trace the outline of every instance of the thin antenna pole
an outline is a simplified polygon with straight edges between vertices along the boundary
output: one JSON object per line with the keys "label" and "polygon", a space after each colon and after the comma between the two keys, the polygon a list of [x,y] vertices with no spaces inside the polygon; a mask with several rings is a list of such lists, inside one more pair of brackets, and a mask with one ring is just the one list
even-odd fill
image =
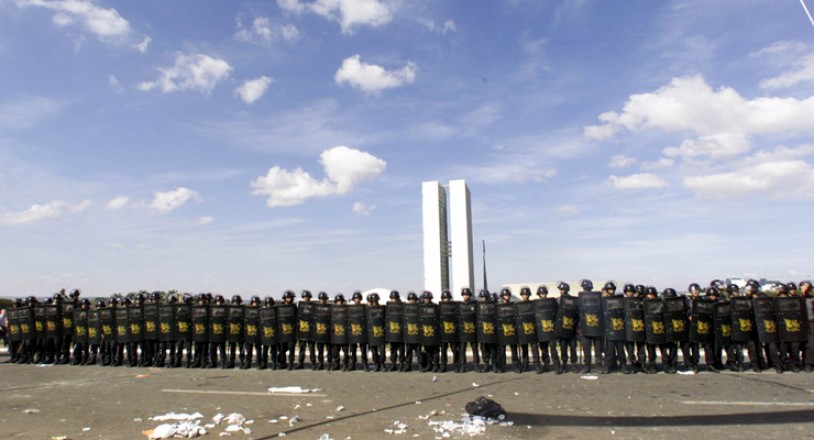
{"label": "thin antenna pole", "polygon": [[814,17],[813,19],[811,13],[809,10],[804,0],[800,0],[800,2],[808,18],[812,25],[813,27],[814,25]]}
{"label": "thin antenna pole", "polygon": [[486,252],[485,247],[485,240],[482,240],[482,245],[483,267],[483,286],[484,290],[488,291],[487,279],[486,264],[486,260],[485,256]]}

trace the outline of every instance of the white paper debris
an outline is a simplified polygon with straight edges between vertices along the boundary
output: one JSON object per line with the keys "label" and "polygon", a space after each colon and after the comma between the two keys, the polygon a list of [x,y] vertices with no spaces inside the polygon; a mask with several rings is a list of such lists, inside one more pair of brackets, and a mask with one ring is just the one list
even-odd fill
{"label": "white paper debris", "polygon": [[227,432],[223,432],[219,433],[219,435],[220,437],[231,436],[231,433]]}
{"label": "white paper debris", "polygon": [[86,427],[81,430],[84,432],[86,432],[91,430],[91,428],[90,427]]}
{"label": "white paper debris", "polygon": [[306,389],[299,386],[288,386],[286,387],[270,387],[268,390],[269,393],[282,393],[297,394],[316,393],[322,390],[318,388],[310,389]]}
{"label": "white paper debris", "polygon": [[162,424],[155,428],[149,438],[150,440],[165,439],[175,437],[192,438],[208,434],[206,429],[198,424],[199,423],[196,419],[195,421],[182,421],[170,424]]}
{"label": "white paper debris", "polygon": [[581,377],[580,375],[580,379],[587,380],[598,380],[598,376],[594,375],[582,375]]}
{"label": "white paper debris", "polygon": [[438,378],[437,376],[433,376],[432,381],[433,382],[438,382]]}
{"label": "white paper debris", "polygon": [[509,427],[515,424],[511,421],[503,421],[477,416],[464,416],[458,421],[449,420],[443,421],[430,421],[427,423],[440,438],[448,438],[466,436],[472,437],[484,434],[488,426],[495,425]]}
{"label": "white paper debris", "polygon": [[267,422],[270,423],[274,424],[278,423],[278,419],[272,419]]}
{"label": "white paper debris", "polygon": [[683,375],[693,375],[696,374],[692,371],[678,371],[678,374]]}
{"label": "white paper debris", "polygon": [[143,419],[141,418],[134,418],[133,421],[136,422],[143,422]]}
{"label": "white paper debris", "polygon": [[339,406],[334,410],[337,412],[339,412],[344,411],[345,407],[341,405]]}
{"label": "white paper debris", "polygon": [[479,387],[480,385],[474,382],[472,384],[473,387]]}
{"label": "white paper debris", "polygon": [[197,412],[193,414],[181,413],[177,413],[171,412],[166,414],[152,417],[149,418],[149,420],[158,421],[187,421],[199,419],[203,419],[203,415],[201,413]]}
{"label": "white paper debris", "polygon": [[306,403],[307,408],[308,407],[312,407],[314,405],[311,403]]}
{"label": "white paper debris", "polygon": [[212,419],[213,422],[217,425],[218,425],[222,422],[225,417],[222,413],[217,413]]}
{"label": "white paper debris", "polygon": [[325,433],[321,435],[318,440],[334,440],[329,434]]}
{"label": "white paper debris", "polygon": [[28,414],[38,414],[42,411],[38,409],[30,408],[32,409],[25,409],[23,412],[23,413]]}
{"label": "white paper debris", "polygon": [[301,420],[299,416],[298,415],[294,415],[289,421],[289,426],[293,426],[299,422]]}

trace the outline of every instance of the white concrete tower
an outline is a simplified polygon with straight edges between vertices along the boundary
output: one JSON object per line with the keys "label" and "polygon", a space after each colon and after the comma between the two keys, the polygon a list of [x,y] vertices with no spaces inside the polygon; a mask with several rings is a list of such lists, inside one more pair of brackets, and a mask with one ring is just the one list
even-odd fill
{"label": "white concrete tower", "polygon": [[473,244],[471,215],[470,192],[464,180],[450,180],[449,185],[449,217],[451,241],[451,247],[450,251],[452,263],[452,287],[451,291],[454,299],[461,299],[460,294],[461,288],[468,287],[475,291],[473,261]]}
{"label": "white concrete tower", "polygon": [[449,288],[449,248],[447,228],[447,202],[445,189],[436,181],[422,182],[423,249],[424,253],[424,289],[432,292],[438,299],[442,290]]}

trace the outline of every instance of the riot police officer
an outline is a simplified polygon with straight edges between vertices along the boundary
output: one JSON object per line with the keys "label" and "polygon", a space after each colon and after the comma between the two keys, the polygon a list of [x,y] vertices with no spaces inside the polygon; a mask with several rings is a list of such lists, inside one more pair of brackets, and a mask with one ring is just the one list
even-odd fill
{"label": "riot police officer", "polygon": [[379,372],[383,370],[386,359],[384,333],[384,307],[379,305],[379,294],[374,292],[367,295],[366,317],[366,321],[368,333],[368,343],[374,365],[374,371]]}
{"label": "riot police officer", "polygon": [[[689,362],[690,362],[693,373],[698,373],[699,369],[698,367],[700,362],[700,347],[699,343],[691,341],[687,341],[687,348],[686,352],[689,352],[690,356]],[[697,283],[693,283],[688,286],[689,298],[688,298],[690,307],[688,309],[688,316],[691,321],[693,318],[693,311],[696,301],[701,299],[701,288]],[[684,347],[682,347],[682,351],[685,351]],[[685,356],[685,362],[687,362],[686,355]]]}
{"label": "riot police officer", "polygon": [[297,339],[299,343],[298,354],[298,362],[295,369],[303,369],[307,347],[309,354],[309,358],[312,368],[315,369],[316,365],[315,343],[311,337],[311,319],[313,312],[312,293],[308,290],[301,291],[301,300],[298,305],[297,312],[298,324]]}
{"label": "riot police officer", "polygon": [[644,298],[644,288],[640,296],[638,287],[628,282],[623,288],[623,293],[626,299],[625,318],[627,338],[625,346],[631,373],[635,374],[637,370],[644,371],[644,366],[646,361],[646,357],[644,333],[644,317],[641,304]]}
{"label": "riot police officer", "polygon": [[[189,293],[184,293],[182,303],[176,305],[175,314],[175,318],[177,345],[176,358],[172,360],[172,364],[173,368],[181,368],[182,366],[191,367],[193,354],[193,343],[191,337],[191,330],[192,326],[191,319],[191,308],[193,301],[193,296]],[[184,366],[183,362],[185,353],[186,361]]]}
{"label": "riot police officer", "polygon": [[[568,336],[561,332],[558,336],[558,342],[560,347],[562,367],[563,371],[567,370],[570,352],[570,362],[576,373],[577,369],[576,332],[577,319],[573,316],[571,324],[573,330]],[[560,306],[558,310],[558,318],[557,327],[565,327],[565,320],[560,317],[567,318],[569,317],[562,315],[564,312],[563,302],[564,298],[576,299],[570,293],[570,284],[560,281],[557,286],[560,293]]]}
{"label": "riot police officer", "polygon": [[385,366],[385,371],[401,371],[404,367],[405,358],[404,327],[402,320],[403,316],[403,304],[398,291],[394,290],[389,293],[385,316],[386,321],[385,332],[386,341],[390,346],[390,364]]}
{"label": "riot police officer", "polygon": [[[604,355],[604,364],[601,371],[603,373],[608,373],[615,365],[624,374],[630,374],[626,364],[625,347],[625,339],[621,336],[617,339],[612,337],[609,333],[619,331],[622,335],[625,327],[619,324],[624,322],[624,314],[623,307],[615,309],[610,309],[608,305],[613,301],[613,298],[617,298],[617,301],[621,301],[621,297],[616,295],[617,286],[613,281],[608,281],[604,284],[602,292],[603,298],[612,298],[610,299],[604,299],[605,307],[605,319],[606,335]],[[614,315],[612,310],[619,310],[619,315]]]}
{"label": "riot police officer", "polygon": [[142,366],[149,366],[156,365],[158,361],[156,356],[159,346],[158,306],[161,298],[161,293],[157,291],[153,291],[147,299],[148,303],[143,306],[144,326],[144,331],[145,335],[143,347],[144,353]]}
{"label": "riot police officer", "polygon": [[12,307],[9,318],[9,347],[10,359],[5,363],[19,363],[22,356],[22,340],[21,321],[20,314],[22,313],[23,305],[23,298],[15,298]]}
{"label": "riot police officer", "polygon": [[[320,313],[323,322],[316,322],[313,329],[316,350],[317,362],[312,369],[316,370],[323,370],[325,366],[325,354],[327,351],[328,361],[329,365],[332,358],[332,347],[330,341],[330,312],[325,313]],[[325,292],[321,290],[318,294],[318,306],[324,306],[328,305],[329,295]],[[316,315],[315,321],[319,319]],[[323,307],[321,310],[325,310]],[[325,334],[327,331],[327,337]]]}
{"label": "riot police officer", "polygon": [[433,303],[433,294],[429,291],[424,291],[421,297],[422,305],[420,309],[421,341],[421,351],[419,357],[419,362],[422,372],[440,372],[440,337],[438,325],[439,323],[439,315],[437,305]]}
{"label": "riot police officer", "polygon": [[[441,336],[442,338],[440,350],[440,358],[441,372],[446,372],[448,364],[448,354],[451,348],[453,356],[452,364],[457,367],[459,363],[460,346],[458,332],[459,307],[452,300],[452,295],[450,291],[446,289],[442,291],[439,306],[442,323],[441,327],[442,331]],[[450,314],[445,313],[446,308],[449,308]]]}
{"label": "riot police officer", "polygon": [[480,369],[480,354],[477,339],[475,303],[472,299],[473,293],[469,287],[463,287],[461,291],[462,300],[459,306],[460,316],[458,325],[459,335],[459,349],[458,362],[456,365],[456,372],[462,373],[466,370],[467,354],[467,345],[471,350],[475,370]]}
{"label": "riot police officer", "polygon": [[[273,297],[269,296],[264,298],[264,309],[261,313],[261,322],[263,329],[263,336],[261,340],[262,344],[258,353],[258,368],[262,370],[268,368],[275,370],[277,369],[276,360],[278,356],[277,350],[278,344],[276,340],[277,332],[277,323],[275,309],[275,301]],[[271,364],[268,363],[271,359]]]}
{"label": "riot police officer", "polygon": [[74,334],[75,336],[75,343],[73,349],[71,365],[87,365],[89,360],[88,329],[88,313],[90,313],[90,300],[84,297],[79,303],[79,310],[76,317],[72,320],[75,325],[76,330]]}
{"label": "riot police officer", "polygon": [[[593,292],[593,284],[591,280],[583,279],[580,284],[583,291],[579,293],[580,307],[581,315],[586,315],[589,319],[584,319],[580,316],[579,326],[581,334],[581,339],[583,355],[583,366],[580,372],[584,374],[591,372],[593,357],[595,356],[598,365],[604,366],[603,354],[604,350],[604,331],[601,324],[602,320],[599,318],[601,314],[601,294]],[[588,304],[595,304],[590,309]]]}
{"label": "riot police officer", "polygon": [[564,372],[559,356],[558,349],[554,332],[555,326],[554,324],[557,318],[557,300],[548,298],[548,289],[544,284],[537,288],[536,293],[538,298],[535,302],[536,325],[538,338],[538,345],[543,364],[537,370],[538,374],[549,371],[550,365],[553,361],[554,371],[558,375]]}
{"label": "riot police officer", "polygon": [[476,305],[478,325],[478,337],[481,347],[481,357],[483,362],[483,366],[479,371],[483,373],[497,370],[498,366],[498,351],[497,334],[495,328],[497,326],[496,319],[496,306],[490,293],[485,289],[481,289],[478,294],[479,300],[478,304]]}
{"label": "riot police officer", "polygon": [[[405,336],[404,353],[404,359],[401,366],[401,372],[408,372],[412,370],[412,364],[414,353],[419,359],[419,365],[421,358],[421,349],[419,341],[420,335],[420,327],[418,321],[418,312],[417,308],[418,302],[418,295],[414,292],[408,292],[407,299],[407,303],[405,306],[405,323],[404,327],[406,332]],[[414,314],[409,314],[412,308]],[[411,317],[415,318],[414,322],[411,321]]]}
{"label": "riot police officer", "polygon": [[231,324],[225,303],[225,299],[222,295],[218,294],[214,296],[214,301],[210,308],[209,325],[210,331],[208,368],[216,368],[218,365],[218,359],[220,359],[222,369],[230,368],[226,347],[226,328]]}
{"label": "riot police officer", "polygon": [[[160,368],[173,368],[176,356],[177,340],[178,342],[177,332],[174,327],[176,324],[176,306],[179,297],[175,294],[171,294],[166,297],[166,304],[159,305],[159,342],[156,360],[156,366]],[[169,356],[169,362],[167,362],[167,356]]]}
{"label": "riot police officer", "polygon": [[737,369],[740,373],[746,370],[746,366],[743,353],[745,348],[748,354],[751,369],[755,372],[760,372],[760,360],[758,356],[755,338],[755,320],[752,301],[751,299],[755,290],[754,286],[748,284],[745,288],[745,296],[741,297],[739,288],[734,283],[730,289],[730,301],[732,305],[732,338],[735,349]]}
{"label": "riot police officer", "polygon": [[[260,344],[261,336],[259,332],[260,327],[259,316],[259,311],[261,303],[260,296],[251,296],[249,306],[244,311],[244,343],[243,350],[245,354],[244,360],[242,360],[240,368],[245,370],[251,368],[253,356],[256,347],[261,352]],[[261,366],[260,357],[258,354],[258,370]]]}
{"label": "riot police officer", "polygon": [[[362,293],[359,291],[354,291],[351,298],[352,303],[351,306],[360,306],[360,318],[359,322],[352,322],[355,318],[349,309],[349,338],[360,337],[363,342],[366,338],[364,323],[364,305],[362,302]],[[367,352],[367,343],[349,341],[348,348],[350,356],[350,362],[348,366],[348,371],[355,370],[358,358],[357,351],[361,351],[361,357],[363,370],[368,372],[369,368]],[[361,327],[361,335],[355,335],[354,323]]]}
{"label": "riot police officer", "polygon": [[[245,360],[245,352],[243,348],[243,341],[244,343],[242,324],[243,324],[242,299],[241,295],[233,295],[230,302],[229,323],[230,327],[237,326],[237,328],[231,328],[227,337],[231,337],[228,343],[228,368],[234,368],[237,360],[242,367]],[[241,313],[236,313],[239,309]]]}
{"label": "riot police officer", "polygon": [[[524,372],[529,370],[530,363],[529,352],[531,349],[534,369],[541,372],[539,352],[537,346],[537,334],[535,322],[534,306],[531,300],[531,291],[529,287],[523,286],[520,290],[520,301],[517,305],[517,322],[518,344],[520,359],[519,371]],[[529,312],[528,314],[521,312],[527,308]]]}
{"label": "riot police officer", "polygon": [[[343,293],[337,293],[334,298],[334,307],[338,310],[344,309],[344,317],[343,322],[339,322],[338,315],[332,314],[332,320],[331,324],[333,329],[333,334],[340,339],[332,339],[332,361],[329,370],[338,370],[347,371],[349,362],[348,346],[346,337],[347,333],[346,319],[347,317],[345,299]],[[342,334],[340,335],[340,330]]]}
{"label": "riot police officer", "polygon": [[[657,361],[656,349],[658,349],[660,353],[663,366],[666,372],[672,364],[667,347],[667,342],[656,343],[652,343],[649,338],[646,345],[648,364],[644,371],[645,373],[652,374],[657,374],[656,360]],[[647,286],[645,292],[645,304],[649,301],[658,301],[659,297],[657,289],[652,286]],[[662,333],[664,332],[663,327],[663,311],[654,321],[661,325]],[[646,318],[650,318],[647,315],[646,311]]]}
{"label": "riot police officer", "polygon": [[[294,361],[295,361],[296,339],[294,334],[286,341],[281,341],[279,345],[278,353],[280,368],[285,368],[289,370],[293,370],[295,366]],[[296,296],[292,290],[286,290],[282,296],[282,302],[279,306],[289,308],[293,313],[293,319],[296,323],[296,307],[294,301]]]}
{"label": "riot police officer", "polygon": [[511,291],[507,288],[502,288],[500,294],[500,301],[498,312],[498,336],[497,359],[497,370],[502,373],[506,371],[507,362],[506,351],[507,345],[510,349],[512,362],[516,373],[521,373],[522,371],[518,355],[518,350],[515,312],[511,298]]}

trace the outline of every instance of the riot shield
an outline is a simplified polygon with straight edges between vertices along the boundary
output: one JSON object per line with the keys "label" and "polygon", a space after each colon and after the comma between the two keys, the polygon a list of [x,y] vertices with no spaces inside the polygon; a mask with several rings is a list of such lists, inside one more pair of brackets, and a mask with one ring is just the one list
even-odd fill
{"label": "riot shield", "polygon": [[348,310],[347,305],[341,304],[333,304],[331,307],[331,328],[330,343],[336,345],[344,345],[348,343],[348,335],[347,326]]}
{"label": "riot shield", "polygon": [[759,342],[766,344],[779,342],[773,298],[768,297],[753,298],[753,305]]}
{"label": "riot shield", "polygon": [[804,299],[801,297],[775,297],[775,304],[777,323],[779,341],[784,342],[804,342],[808,340],[808,327],[807,316],[804,307]]}
{"label": "riot shield", "polygon": [[531,301],[523,301],[516,303],[516,327],[519,344],[535,344],[537,341],[537,336],[535,322],[535,303]]}
{"label": "riot shield", "polygon": [[805,307],[806,311],[807,319],[809,322],[814,321],[814,297],[809,297],[805,298]]}
{"label": "riot shield", "polygon": [[61,308],[62,324],[63,334],[67,336],[74,334],[73,316],[73,311],[75,308],[74,302],[70,301],[65,301],[61,303]]}
{"label": "riot shield", "polygon": [[267,307],[260,309],[259,315],[262,331],[261,344],[267,346],[273,346],[279,343],[277,335],[278,327],[276,311],[276,307]]}
{"label": "riot shield", "polygon": [[115,331],[116,343],[121,344],[125,343],[130,342],[130,330],[128,320],[128,313],[127,308],[122,307],[114,309],[114,313],[116,329]]}
{"label": "riot shield", "polygon": [[466,342],[473,343],[477,342],[477,324],[476,303],[472,301],[466,303],[462,302],[459,306],[458,337],[459,342]]}
{"label": "riot shield", "polygon": [[421,333],[420,328],[420,321],[418,308],[418,304],[404,304],[403,311],[403,332],[404,342],[408,344],[420,344]]}
{"label": "riot shield", "polygon": [[158,339],[158,304],[143,304],[144,333],[144,340],[153,341]]}
{"label": "riot shield", "polygon": [[61,337],[63,333],[63,323],[61,313],[61,307],[58,305],[48,305],[46,308],[46,319],[45,336],[49,338],[54,338]]}
{"label": "riot shield", "polygon": [[351,304],[347,306],[348,308],[348,316],[347,320],[348,324],[348,343],[353,344],[363,344],[367,343],[367,335],[365,321],[365,305],[361,304]]}
{"label": "riot shield", "polygon": [[[101,339],[105,342],[111,342],[115,343],[119,341],[118,332],[119,328],[116,322],[116,310],[109,307],[97,309],[97,311],[99,322],[99,327],[101,331]],[[122,330],[126,332],[126,325],[124,325]],[[126,317],[126,311],[125,313],[125,319]]]}
{"label": "riot shield", "polygon": [[732,340],[736,342],[747,342],[755,339],[755,325],[752,301],[748,298],[744,297],[733,297],[731,300]]}
{"label": "riot shield", "polygon": [[692,313],[689,340],[692,342],[702,344],[709,344],[714,342],[714,318],[713,316],[715,303],[703,298],[697,298],[692,300]]}
{"label": "riot shield", "polygon": [[642,342],[646,341],[646,328],[644,316],[644,308],[643,299],[639,298],[626,297],[624,301],[625,307],[625,320],[626,340],[629,342]]}
{"label": "riot shield", "polygon": [[497,313],[496,304],[489,302],[476,302],[476,310],[477,340],[481,343],[494,344],[498,343],[497,328]]}
{"label": "riot shield", "polygon": [[216,343],[226,342],[227,328],[231,323],[229,315],[229,306],[223,305],[210,305],[209,308],[208,329],[209,335],[209,342]]}
{"label": "riot shield", "polygon": [[517,321],[516,311],[514,303],[500,303],[496,305],[497,315],[497,327],[498,343],[501,345],[514,345],[518,343],[517,328],[516,329]]}
{"label": "riot shield", "polygon": [[232,343],[237,343],[239,344],[243,342],[243,338],[244,310],[244,306],[236,304],[227,306],[227,318],[226,320],[227,324],[225,341]]}
{"label": "riot shield", "polygon": [[313,314],[313,325],[311,328],[311,340],[318,343],[330,343],[331,339],[331,306],[328,304],[317,304],[314,309]]}
{"label": "riot shield", "polygon": [[193,305],[191,308],[191,324],[192,322],[191,338],[193,342],[204,343],[209,341],[208,329],[209,325],[208,312],[209,306],[205,305]]}
{"label": "riot shield", "polygon": [[102,338],[102,331],[100,315],[100,308],[95,310],[89,310],[87,317],[88,323],[87,327],[88,343],[90,345],[97,345],[101,344]]}
{"label": "riot shield", "polygon": [[624,297],[617,295],[603,298],[603,310],[605,329],[605,338],[609,341],[625,341],[625,329]]}
{"label": "riot shield", "polygon": [[437,304],[423,304],[419,306],[419,319],[421,331],[420,343],[424,346],[437,346],[441,344],[440,325],[440,312]]}
{"label": "riot shield", "polygon": [[372,306],[368,305],[365,310],[366,316],[365,316],[367,331],[368,344],[371,346],[385,346],[385,307],[380,305],[376,306]]}
{"label": "riot shield", "polygon": [[132,305],[128,307],[127,306],[129,330],[129,342],[141,342],[145,340],[144,331],[144,323],[143,310],[142,306]]}
{"label": "riot shield", "polygon": [[567,296],[560,296],[559,301],[558,313],[554,333],[557,338],[567,340],[571,340],[576,336],[579,314],[579,306],[577,297]]}
{"label": "riot shield", "polygon": [[557,338],[554,333],[555,325],[557,318],[557,300],[553,298],[542,298],[534,301],[536,322],[537,338],[538,342],[549,342],[553,341]]}
{"label": "riot shield", "polygon": [[644,313],[646,328],[646,343],[655,345],[667,342],[667,337],[664,320],[665,304],[659,299],[644,299]]}
{"label": "riot shield", "polygon": [[21,331],[20,309],[14,308],[9,311],[8,321],[9,329],[9,342],[18,342],[23,340],[22,336]]}
{"label": "riot shield", "polygon": [[665,311],[664,318],[667,335],[667,342],[681,342],[689,340],[689,332],[690,328],[686,308],[687,303],[684,297],[675,297],[671,298],[662,298],[665,306]]}
{"label": "riot shield", "polygon": [[603,336],[604,332],[602,318],[603,313],[602,308],[602,298],[600,292],[580,292],[578,297],[579,301],[579,321],[581,333],[583,337],[599,338]]}
{"label": "riot shield", "polygon": [[36,338],[45,338],[46,334],[46,309],[44,304],[38,304],[33,306],[34,326],[34,334]]}
{"label": "riot shield", "polygon": [[175,328],[175,315],[174,313],[175,309],[173,304],[163,304],[158,306],[159,341],[165,342],[176,341]]}
{"label": "riot shield", "polygon": [[193,327],[191,317],[191,306],[188,304],[175,304],[174,307],[175,314],[176,336],[177,340],[188,341],[192,339],[192,329]]}
{"label": "riot shield", "polygon": [[715,328],[715,344],[719,347],[731,344],[732,340],[732,329],[731,304],[728,302],[719,302],[714,304],[713,312],[713,316]]}
{"label": "riot shield", "polygon": [[256,306],[244,307],[244,342],[247,344],[251,344],[260,345],[262,337],[260,330],[260,308]]}
{"label": "riot shield", "polygon": [[386,322],[385,329],[385,338],[386,342],[400,343],[404,343],[403,320],[403,316],[404,304],[399,302],[388,302],[385,306],[385,318]]}
{"label": "riot shield", "polygon": [[36,337],[35,328],[35,320],[33,310],[33,308],[29,307],[24,307],[19,309],[20,332],[23,340],[28,340],[32,339]]}
{"label": "riot shield", "polygon": [[74,309],[72,312],[72,316],[71,321],[74,326],[74,342],[77,344],[88,344],[88,317],[89,311],[82,309]]}
{"label": "riot shield", "polygon": [[277,304],[278,338],[279,343],[284,344],[295,342],[296,314],[296,305],[292,304]]}
{"label": "riot shield", "polygon": [[460,312],[458,303],[454,302],[442,302],[438,304],[441,322],[441,343],[456,343],[459,341],[458,332],[458,320]]}
{"label": "riot shield", "polygon": [[298,323],[296,331],[296,339],[300,341],[313,341],[311,326],[313,322],[313,316],[316,303],[309,301],[299,301],[297,308],[297,321]]}

